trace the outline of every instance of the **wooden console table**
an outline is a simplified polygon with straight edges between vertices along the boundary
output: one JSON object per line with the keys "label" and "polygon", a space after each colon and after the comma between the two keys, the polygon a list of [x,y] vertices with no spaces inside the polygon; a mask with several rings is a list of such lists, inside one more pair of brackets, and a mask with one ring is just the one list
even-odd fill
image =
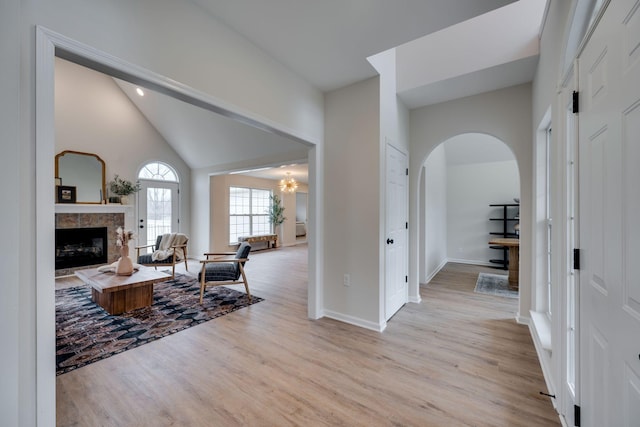
{"label": "wooden console table", "polygon": [[153,284],[171,279],[171,274],[155,270],[154,268],[141,266],[138,271],[129,276],[119,276],[112,273],[99,272],[96,268],[75,271],[75,275],[92,287],[92,300],[111,314],[118,314],[138,308],[149,306],[153,303]]}
{"label": "wooden console table", "polygon": [[276,247],[277,245],[278,236],[275,234],[262,234],[264,235],[241,236],[238,237],[238,242],[242,242],[245,241],[249,243],[260,242],[267,242],[267,248]]}
{"label": "wooden console table", "polygon": [[519,290],[519,239],[511,238],[496,238],[489,241],[489,245],[498,245],[508,247],[509,251],[509,260],[508,267],[509,275],[508,273],[509,288],[513,290]]}

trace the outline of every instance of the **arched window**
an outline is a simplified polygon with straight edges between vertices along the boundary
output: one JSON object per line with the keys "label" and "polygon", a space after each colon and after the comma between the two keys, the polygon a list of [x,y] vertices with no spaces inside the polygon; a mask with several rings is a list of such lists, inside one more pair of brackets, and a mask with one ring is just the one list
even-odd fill
{"label": "arched window", "polygon": [[174,169],[168,165],[160,162],[153,162],[147,164],[141,168],[138,177],[140,179],[163,181],[178,182],[178,178],[176,173]]}
{"label": "arched window", "polygon": [[179,180],[175,169],[163,162],[149,162],[141,168],[138,174],[138,178],[141,188],[138,200],[139,241],[147,245],[154,244],[158,236],[167,233],[179,231]]}

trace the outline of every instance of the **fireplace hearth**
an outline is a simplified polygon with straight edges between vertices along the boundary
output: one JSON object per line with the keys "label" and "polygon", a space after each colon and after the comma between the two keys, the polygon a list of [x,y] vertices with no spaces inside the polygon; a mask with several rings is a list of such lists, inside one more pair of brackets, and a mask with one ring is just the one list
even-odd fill
{"label": "fireplace hearth", "polygon": [[55,270],[108,263],[108,250],[107,227],[90,227],[88,228],[57,228],[55,232],[56,237],[55,250]]}

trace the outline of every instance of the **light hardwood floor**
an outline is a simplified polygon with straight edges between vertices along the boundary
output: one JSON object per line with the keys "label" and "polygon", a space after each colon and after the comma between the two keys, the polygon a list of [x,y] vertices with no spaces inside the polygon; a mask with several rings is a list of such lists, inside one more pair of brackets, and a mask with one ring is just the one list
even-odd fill
{"label": "light hardwood floor", "polygon": [[[549,400],[538,393],[546,388],[527,327],[515,323],[516,300],[475,294],[473,290],[478,272],[496,270],[450,263],[422,290],[422,304],[408,304],[393,317],[383,334],[328,319],[307,320],[306,303],[307,290],[306,245],[252,253],[246,270],[253,295],[264,297],[265,301],[57,377],[57,422],[59,426],[545,426],[561,425]],[[189,264],[194,273],[199,264]]]}

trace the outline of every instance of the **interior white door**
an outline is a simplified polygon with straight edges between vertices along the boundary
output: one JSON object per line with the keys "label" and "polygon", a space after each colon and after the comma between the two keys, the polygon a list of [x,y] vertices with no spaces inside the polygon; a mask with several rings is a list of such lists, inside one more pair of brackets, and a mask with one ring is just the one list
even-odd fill
{"label": "interior white door", "polygon": [[407,158],[405,154],[388,143],[386,149],[386,237],[385,246],[385,319],[389,320],[408,300],[408,285],[407,280],[408,264],[407,241],[408,215],[407,198]]}
{"label": "interior white door", "polygon": [[149,180],[139,180],[142,189],[138,192],[138,241],[140,245],[147,245],[154,244],[158,235],[179,231],[179,222],[178,183]]}
{"label": "interior white door", "polygon": [[579,121],[580,231],[580,244],[582,249],[580,283],[580,355],[582,426],[638,426],[640,417],[640,281],[637,266],[640,255],[640,190],[640,77],[640,6],[638,0],[618,0],[611,2],[579,58],[579,82],[581,95]]}
{"label": "interior white door", "polygon": [[561,368],[562,388],[560,411],[564,417],[567,424],[571,426],[575,425],[575,405],[579,404],[579,378],[577,374],[579,367],[578,336],[579,326],[578,322],[579,292],[579,282],[574,265],[574,258],[573,249],[579,247],[578,240],[578,222],[577,198],[578,190],[577,161],[576,157],[577,149],[577,120],[573,110],[573,93],[577,88],[574,68],[563,85],[561,97],[564,111],[564,143],[565,176],[563,196],[564,201],[563,212],[566,223],[564,227],[566,244],[564,257],[565,263],[561,273],[564,275],[561,298],[563,309],[558,311],[558,315],[563,314],[561,321],[564,334],[562,338],[562,353],[564,357]]}

